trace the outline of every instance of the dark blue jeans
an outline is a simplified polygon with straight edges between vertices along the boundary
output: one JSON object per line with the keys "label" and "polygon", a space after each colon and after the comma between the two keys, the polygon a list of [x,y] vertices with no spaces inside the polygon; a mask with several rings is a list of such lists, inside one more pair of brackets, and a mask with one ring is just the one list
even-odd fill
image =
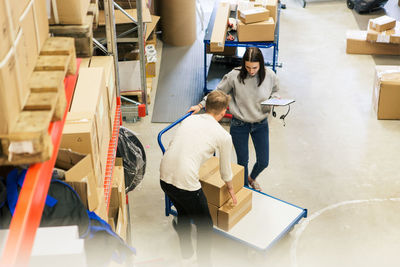
{"label": "dark blue jeans", "polygon": [[181,251],[183,258],[190,258],[193,253],[191,233],[191,219],[197,228],[197,259],[200,266],[212,266],[210,257],[211,253],[213,222],[209,210],[206,197],[201,189],[194,191],[189,191],[178,188],[171,184],[166,183],[160,179],[160,184],[162,189],[171,200],[178,212],[177,223],[174,227],[178,234],[180,242]]}
{"label": "dark blue jeans", "polygon": [[249,134],[251,137],[255,148],[256,154],[256,161],[251,172],[250,177],[255,180],[259,174],[268,166],[269,162],[269,133],[268,120],[266,119],[256,123],[249,123],[239,120],[235,118],[232,118],[230,129],[230,132],[237,157],[237,163],[244,167],[244,177],[245,185],[248,185],[248,172],[249,150]]}

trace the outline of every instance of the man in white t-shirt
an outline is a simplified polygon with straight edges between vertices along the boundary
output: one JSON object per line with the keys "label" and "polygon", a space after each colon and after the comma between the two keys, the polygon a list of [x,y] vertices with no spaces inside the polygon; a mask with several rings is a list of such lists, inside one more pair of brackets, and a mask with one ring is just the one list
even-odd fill
{"label": "man in white t-shirt", "polygon": [[220,158],[220,171],[222,180],[226,183],[234,204],[237,202],[232,183],[231,159],[232,141],[230,134],[218,123],[224,116],[229,103],[230,97],[222,91],[217,90],[209,93],[206,103],[206,113],[204,114],[191,116],[184,120],[178,128],[161,161],[160,174],[160,183],[163,190],[171,200],[178,212],[177,223],[173,220],[173,225],[179,236],[181,251],[183,259],[191,258],[194,254],[191,237],[191,219],[197,227],[197,259],[200,266],[212,266],[210,258],[212,225],[213,225],[208,207],[207,200],[201,188],[199,177],[199,170],[202,164],[211,157],[218,151]]}

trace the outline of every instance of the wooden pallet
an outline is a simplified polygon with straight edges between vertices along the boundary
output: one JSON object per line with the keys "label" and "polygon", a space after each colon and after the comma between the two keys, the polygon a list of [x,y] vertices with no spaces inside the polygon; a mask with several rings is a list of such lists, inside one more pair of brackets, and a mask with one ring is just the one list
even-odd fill
{"label": "wooden pallet", "polygon": [[76,70],[76,60],[74,42],[73,38],[56,37],[52,37],[45,42],[36,63],[34,71],[31,75],[29,83],[30,93],[26,102],[21,112],[17,115],[17,122],[7,135],[0,135],[0,165],[9,165],[30,164],[38,162],[42,162],[49,159],[52,152],[52,143],[48,133],[50,122],[62,119],[67,105],[64,86],[64,79],[67,74],[75,74]]}
{"label": "wooden pallet", "polygon": [[[121,92],[121,95],[126,96],[132,97],[138,102],[143,103],[142,91],[130,91],[128,92]],[[151,98],[152,82],[152,78],[146,78],[147,92],[147,104],[151,104]]]}

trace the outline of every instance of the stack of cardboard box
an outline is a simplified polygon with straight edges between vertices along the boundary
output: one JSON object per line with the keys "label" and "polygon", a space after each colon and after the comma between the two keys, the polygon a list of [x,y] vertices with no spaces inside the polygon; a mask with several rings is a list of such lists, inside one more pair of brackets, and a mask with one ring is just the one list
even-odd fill
{"label": "stack of cardboard box", "polygon": [[390,17],[385,15],[374,19],[370,19],[368,25],[367,31],[347,31],[347,45],[346,52],[349,54],[362,54],[395,55],[400,55],[400,23],[394,19]]}
{"label": "stack of cardboard box", "polygon": [[61,148],[70,149],[75,152],[91,155],[94,173],[98,187],[103,187],[107,161],[108,148],[110,141],[116,109],[116,101],[115,78],[113,58],[104,56],[105,57],[92,57],[90,61],[86,61],[86,64],[81,67],[72,102],[66,121],[60,146]]}
{"label": "stack of cardboard box", "polygon": [[202,188],[207,199],[210,212],[214,225],[226,231],[228,231],[243,217],[252,209],[252,191],[243,187],[244,185],[244,169],[241,165],[232,164],[232,170],[233,176],[232,180],[233,186],[236,196],[238,202],[235,206],[232,204],[232,200],[225,183],[221,178],[219,170],[219,158],[213,157],[205,162],[202,166],[199,172],[200,181],[202,185]]}
{"label": "stack of cardboard box", "polygon": [[373,106],[376,113],[378,119],[393,119],[400,120],[400,66],[376,66],[375,73],[375,81],[373,89]]}
{"label": "stack of cardboard box", "polygon": [[240,42],[261,41],[274,41],[275,35],[274,37],[276,23],[277,19],[278,9],[278,0],[259,0],[250,2],[246,1],[239,1],[237,9],[237,16],[238,20],[237,25],[238,39]]}

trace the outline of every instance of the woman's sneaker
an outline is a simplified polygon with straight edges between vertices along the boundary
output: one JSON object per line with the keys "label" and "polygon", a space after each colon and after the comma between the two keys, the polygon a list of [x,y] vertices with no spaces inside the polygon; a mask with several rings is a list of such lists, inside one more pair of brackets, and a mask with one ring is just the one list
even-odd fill
{"label": "woman's sneaker", "polygon": [[249,183],[250,187],[257,191],[260,191],[261,193],[262,190],[259,184],[256,180],[253,180],[251,183],[249,180]]}

